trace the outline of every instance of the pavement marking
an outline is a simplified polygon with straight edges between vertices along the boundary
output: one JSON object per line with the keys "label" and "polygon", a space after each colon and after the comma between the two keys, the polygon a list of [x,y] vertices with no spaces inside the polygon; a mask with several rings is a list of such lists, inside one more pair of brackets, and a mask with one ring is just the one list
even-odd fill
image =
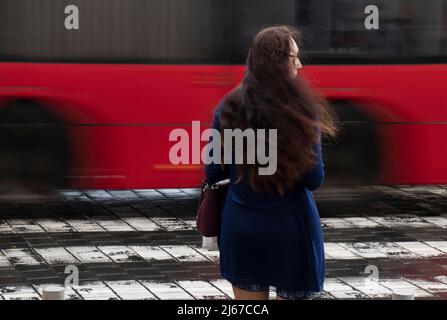
{"label": "pavement marking", "polygon": [[[363,217],[351,217],[347,218],[339,218],[353,225],[354,228],[358,228],[362,229],[366,228],[370,228],[383,227],[380,224],[370,219]],[[323,224],[325,220],[323,217]]]}
{"label": "pavement marking", "polygon": [[124,246],[98,246],[97,248],[116,263],[125,263],[129,262],[142,261],[143,259],[134,252],[130,247]]}
{"label": "pavement marking", "polygon": [[405,249],[422,257],[433,257],[442,256],[446,254],[435,247],[425,243],[421,242],[415,242],[417,241],[413,242],[396,242],[397,245]]}
{"label": "pavement marking", "polygon": [[83,264],[92,263],[109,263],[113,261],[97,248],[93,246],[81,247],[83,246],[79,246],[77,247],[66,247],[65,249],[68,251]]}
{"label": "pavement marking", "polygon": [[[433,224],[439,227],[443,228],[447,228],[447,218],[446,218],[442,216],[435,216],[431,217],[424,217],[424,220]],[[446,191],[447,193],[447,190],[445,190]]]}
{"label": "pavement marking", "polygon": [[2,251],[11,264],[15,266],[20,265],[40,265],[45,263],[34,254],[33,253],[31,249],[4,249]]}
{"label": "pavement marking", "polygon": [[[65,300],[80,300],[83,298],[75,291],[74,291],[72,287],[65,287]],[[39,299],[41,299],[43,290],[46,287],[50,285],[32,285],[36,292],[38,292],[39,296]]]}
{"label": "pavement marking", "polygon": [[163,227],[148,218],[142,217],[133,218],[135,217],[129,217],[127,218],[123,218],[124,221],[133,228],[137,231],[143,232],[147,232],[162,231]]}
{"label": "pavement marking", "polygon": [[96,282],[89,282],[81,284],[72,287],[76,293],[80,295],[84,300],[118,300],[119,298],[116,293],[115,293],[103,282],[98,281]]}
{"label": "pavement marking", "polygon": [[96,222],[92,220],[71,219],[67,219],[66,222],[73,228],[73,232],[86,233],[94,233],[107,232],[107,230],[105,229]]}
{"label": "pavement marking", "polygon": [[[134,232],[145,232],[164,231],[167,232],[196,230],[196,219],[183,219],[172,217],[153,217],[149,218],[142,216],[129,216],[124,215],[119,219],[96,219],[91,220],[69,219],[62,221],[54,219],[12,219],[0,220],[0,234],[58,233],[68,233],[77,232],[81,233]],[[414,229],[435,227],[447,229],[447,216],[420,217],[413,215],[397,215],[395,216],[351,217],[343,218],[322,218],[321,222],[323,229],[329,230],[334,229],[364,229],[383,228],[383,227],[396,229],[403,228],[410,228]]]}
{"label": "pavement marking", "polygon": [[177,246],[160,246],[160,249],[161,248],[177,259],[178,261],[183,262],[192,262],[207,261],[209,260],[195,250],[190,246],[183,245],[179,245]]}
{"label": "pavement marking", "polygon": [[76,264],[81,262],[77,259],[69,252],[63,247],[54,247],[52,248],[34,248],[35,251],[50,265],[63,265]]}
{"label": "pavement marking", "polygon": [[[413,229],[436,227],[444,229],[447,228],[447,215],[427,217],[419,217],[415,215],[390,215],[388,216],[353,217],[339,218],[322,218],[320,219],[323,229],[329,230],[334,229],[358,229],[389,228],[397,229],[402,228],[409,228]],[[183,221],[186,223],[194,227],[196,222],[195,220],[189,219]]]}
{"label": "pavement marking", "polygon": [[[380,280],[379,281],[380,285],[384,286],[392,291],[407,290],[412,290],[414,293],[415,297],[424,298],[428,298],[433,297],[433,294],[414,284],[407,279],[382,279]],[[439,293],[437,292],[432,292],[435,293]]]}
{"label": "pavement marking", "polygon": [[38,223],[37,224],[41,226],[47,233],[60,232],[68,233],[74,231],[72,227],[68,224],[65,222],[53,219],[39,219],[35,221]]}
{"label": "pavement marking", "polygon": [[445,254],[447,254],[447,241],[424,241],[425,243],[434,248],[444,253]]}
{"label": "pavement marking", "polygon": [[427,228],[435,226],[433,223],[426,221],[422,218],[415,215],[400,215],[398,216],[384,216],[386,217],[379,216],[377,217],[373,216],[368,218],[373,221],[378,223],[383,226],[390,228]]}
{"label": "pavement marking", "polygon": [[189,293],[196,299],[226,299],[228,298],[224,293],[208,282],[204,281],[178,281],[179,286],[181,287]]}
{"label": "pavement marking", "polygon": [[158,299],[165,300],[191,300],[195,298],[187,292],[177,284],[172,282],[170,283],[165,283],[149,281],[140,281],[142,285],[155,295]]}
{"label": "pavement marking", "polygon": [[447,284],[440,282],[429,281],[420,279],[408,279],[408,281],[416,286],[421,288],[429,292],[434,294],[439,293],[446,293],[447,291]]}
{"label": "pavement marking", "polygon": [[0,268],[7,268],[12,266],[7,257],[0,251]]}
{"label": "pavement marking", "polygon": [[210,281],[210,283],[228,296],[232,298],[234,298],[234,295],[231,283],[224,279],[217,279],[219,280],[214,280]]}
{"label": "pavement marking", "polygon": [[12,233],[24,234],[29,233],[45,233],[45,230],[39,225],[34,221],[29,219],[7,219],[6,222],[10,225]]}
{"label": "pavement marking", "polygon": [[[143,261],[165,261],[194,262],[219,261],[219,251],[203,249],[199,246],[191,245],[163,245],[159,246],[131,245],[129,246],[81,246],[51,247],[28,249],[4,249],[0,251],[0,267],[8,267],[12,265],[34,265],[47,264],[52,265],[94,263],[125,263]],[[325,242],[325,254],[327,260],[356,260],[379,259],[415,259],[441,257],[447,256],[447,241],[431,241],[415,242]]]}
{"label": "pavement marking", "polygon": [[177,218],[168,218],[158,217],[149,219],[144,217],[124,217],[121,219],[102,219],[92,220],[68,219],[64,222],[55,220],[45,219],[38,219],[34,220],[24,219],[9,219],[0,221],[0,234],[19,234],[42,233],[97,233],[130,232],[147,232],[162,231],[166,232],[195,230],[195,223],[191,224]]}
{"label": "pavement marking", "polygon": [[116,219],[118,220],[95,220],[95,222],[108,232],[135,232],[136,230],[122,220]]}
{"label": "pavement marking", "polygon": [[334,259],[339,260],[347,260],[360,259],[362,258],[351,251],[340,245],[336,243],[325,243],[324,245],[325,249],[325,253],[329,261]]}
{"label": "pavement marking", "polygon": [[[80,299],[91,300],[115,300],[119,299],[128,300],[159,300],[226,299],[234,298],[231,283],[224,279],[217,279],[209,281],[185,281],[163,282],[143,280],[96,281],[82,283],[78,286],[66,287],[65,294],[67,300],[76,300]],[[437,294],[444,294],[447,290],[447,275],[428,279],[412,278],[388,278],[373,280],[367,277],[338,277],[325,279],[323,297],[331,299],[375,298],[386,299],[391,299],[393,291],[412,290],[416,298],[432,298]],[[0,299],[13,300],[41,299],[42,288],[55,284],[50,284],[13,286],[0,287]],[[272,299],[276,297],[276,289],[271,286],[269,294]]]}
{"label": "pavement marking", "polygon": [[129,281],[105,281],[106,285],[113,290],[113,292],[117,294],[121,299],[126,300],[155,300],[158,298],[140,283],[134,280]]}
{"label": "pavement marking", "polygon": [[320,220],[323,227],[323,228],[332,229],[336,229],[355,228],[355,224],[347,220],[340,218],[321,218]]}
{"label": "pavement marking", "polygon": [[376,249],[380,252],[385,253],[389,258],[394,259],[417,259],[420,257],[419,256],[412,252],[407,250],[393,242],[369,242],[368,244],[372,247]]}
{"label": "pavement marking", "polygon": [[165,251],[159,247],[153,246],[130,246],[130,248],[146,261],[159,260],[168,260],[173,259],[173,257]]}
{"label": "pavement marking", "polygon": [[183,221],[177,218],[172,218],[156,217],[151,219],[153,220],[153,221],[169,232],[170,231],[176,231],[191,230],[194,228],[187,224]]}
{"label": "pavement marking", "polygon": [[[338,243],[336,244],[350,251],[355,254],[355,255],[365,259],[376,258],[386,258],[390,257],[387,254],[380,251],[376,249],[372,246],[367,243]],[[331,250],[329,250],[328,254],[329,256],[333,255]]]}
{"label": "pavement marking", "polygon": [[24,286],[20,286],[14,287],[15,286],[0,287],[0,294],[3,298],[5,300],[39,300],[40,296],[32,286],[28,286],[22,285]]}

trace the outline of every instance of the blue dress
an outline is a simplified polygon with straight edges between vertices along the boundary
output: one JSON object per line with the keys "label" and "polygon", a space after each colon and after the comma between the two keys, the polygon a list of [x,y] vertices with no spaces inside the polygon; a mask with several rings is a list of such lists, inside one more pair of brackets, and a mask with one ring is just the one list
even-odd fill
{"label": "blue dress", "polygon": [[[314,146],[319,158],[315,167],[306,174],[300,183],[282,197],[274,194],[257,192],[250,187],[249,182],[245,179],[235,185],[237,174],[235,165],[226,165],[224,169],[218,164],[205,165],[207,182],[213,183],[230,178],[230,185],[223,208],[222,217],[221,233],[219,238],[220,260],[220,268],[222,277],[231,283],[249,286],[254,284],[266,287],[271,286],[292,292],[314,293],[322,291],[323,287],[325,271],[324,245],[321,225],[317,207],[312,192],[322,184],[324,177],[324,167],[320,142]],[[219,118],[223,102],[216,109],[213,119],[212,127],[219,130],[220,124]]]}

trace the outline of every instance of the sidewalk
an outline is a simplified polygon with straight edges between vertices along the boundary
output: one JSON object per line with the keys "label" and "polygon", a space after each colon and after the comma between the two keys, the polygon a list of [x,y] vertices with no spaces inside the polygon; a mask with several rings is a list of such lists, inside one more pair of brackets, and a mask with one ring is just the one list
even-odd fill
{"label": "sidewalk", "polygon": [[[79,267],[80,285],[65,290],[69,299],[228,299],[232,297],[231,285],[220,278],[217,251],[201,250],[201,238],[195,229],[195,212],[199,191],[195,189],[172,190],[86,191],[67,190],[61,193],[59,198],[49,203],[37,204],[0,203],[0,299],[40,299],[41,289],[48,284],[64,284],[66,265],[75,265]],[[418,187],[404,186],[394,188],[377,186],[366,188],[377,196],[372,202],[343,202],[341,194],[327,193],[316,193],[317,204],[323,217],[327,211],[335,215],[323,218],[327,268],[325,293],[320,299],[390,299],[393,289],[412,288],[419,299],[447,299],[447,186]],[[365,269],[369,266],[377,267],[379,274],[368,278]]]}

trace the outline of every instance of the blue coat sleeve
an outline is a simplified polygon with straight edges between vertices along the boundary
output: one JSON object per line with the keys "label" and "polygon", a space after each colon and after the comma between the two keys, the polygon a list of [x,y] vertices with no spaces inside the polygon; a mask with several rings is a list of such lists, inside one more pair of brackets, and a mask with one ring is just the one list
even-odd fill
{"label": "blue coat sleeve", "polygon": [[[228,165],[223,166],[220,164],[211,163],[213,164],[205,164],[205,173],[207,182],[212,184],[220,181],[228,179],[230,175],[229,173],[229,169]],[[211,128],[218,130],[220,130],[220,113],[222,105],[216,109],[213,118]],[[213,138],[210,138],[209,142],[213,142]],[[212,149],[210,154],[212,157]]]}
{"label": "blue coat sleeve", "polygon": [[303,181],[305,187],[312,191],[318,189],[323,183],[325,175],[323,158],[322,154],[321,137],[320,142],[314,145],[313,149],[317,156],[317,162],[313,168],[305,174]]}

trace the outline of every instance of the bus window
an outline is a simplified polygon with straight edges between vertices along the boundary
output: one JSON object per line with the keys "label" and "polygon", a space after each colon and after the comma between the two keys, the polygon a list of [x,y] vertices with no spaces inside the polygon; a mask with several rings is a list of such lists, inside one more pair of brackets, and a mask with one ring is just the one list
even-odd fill
{"label": "bus window", "polygon": [[[251,37],[264,27],[281,24],[296,25],[304,34],[303,50],[305,63],[399,63],[443,61],[447,54],[447,0],[396,0],[392,1],[378,0],[373,3],[379,8],[379,30],[366,30],[364,23],[366,17],[364,10],[371,3],[367,0],[286,0],[279,2],[272,0],[239,0],[217,1],[189,0],[76,0],[69,1],[50,0],[1,0],[0,5],[0,59],[32,61],[147,63],[178,64],[243,64]],[[80,30],[64,30],[64,7],[69,4],[77,5],[80,11]]]}
{"label": "bus window", "polygon": [[[69,1],[50,0],[1,0],[0,5],[0,58],[4,60],[90,62],[133,62],[156,63],[204,63],[222,61],[225,55],[225,29],[222,23],[222,13],[226,4],[222,1],[182,0],[76,0]],[[80,30],[66,30],[64,24],[65,16],[64,9],[67,4],[79,6]]]}
{"label": "bus window", "polygon": [[344,0],[340,1],[322,0],[312,1],[304,0],[298,1],[296,25],[303,31],[305,41],[303,50],[311,62],[319,62],[327,60],[333,63],[338,59],[342,62],[387,62],[405,63],[413,61],[427,62],[444,59],[447,55],[447,0],[430,0],[426,1],[406,0],[387,1],[383,0],[373,2],[379,8],[379,30],[366,30],[364,23],[366,16],[364,10],[372,2],[365,0]]}

